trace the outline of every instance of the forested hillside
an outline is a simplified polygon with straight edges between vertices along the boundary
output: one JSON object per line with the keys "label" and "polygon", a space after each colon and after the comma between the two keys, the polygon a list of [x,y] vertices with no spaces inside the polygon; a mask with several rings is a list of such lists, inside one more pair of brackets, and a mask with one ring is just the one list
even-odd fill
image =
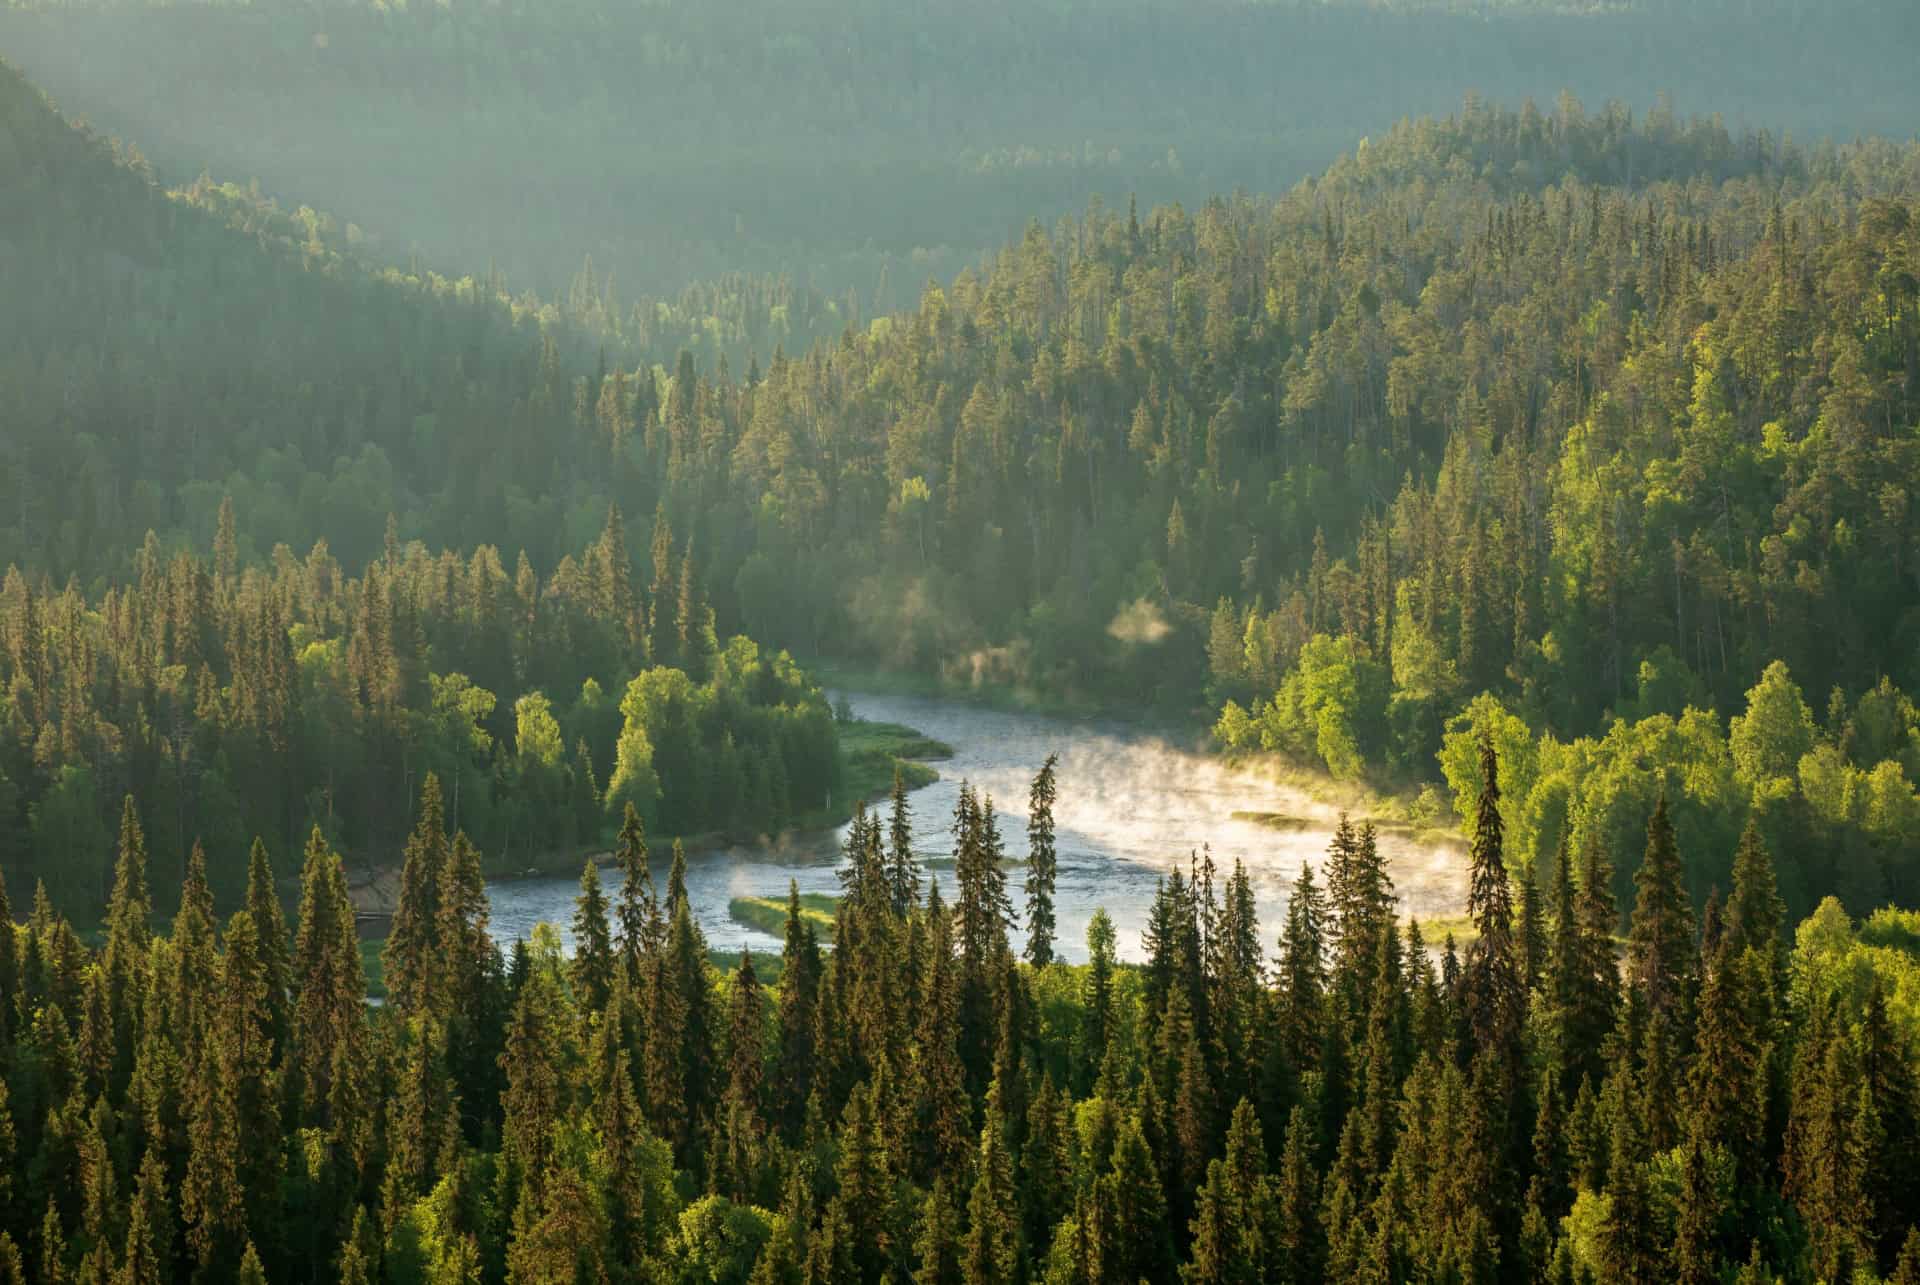
{"label": "forested hillside", "polygon": [[876,0],[507,4],[350,2],[315,5],[16,0],[0,9],[0,48],[69,108],[145,147],[171,182],[186,183],[203,168],[356,222],[398,262],[418,247],[433,266],[500,267],[515,283],[555,295],[590,255],[624,328],[657,328],[656,300],[727,273],[784,274],[800,287],[796,306],[708,314],[735,346],[752,330],[766,353],[910,304],[929,274],[944,280],[1040,218],[1081,211],[1090,195],[1195,204],[1214,192],[1282,190],[1400,118],[1451,111],[1466,87],[1505,104],[1570,90],[1594,103],[1616,98],[1644,106],[1671,92],[1680,107],[1810,138],[1909,133],[1920,98],[1910,74],[1917,16],[1905,0],[1626,0],[1423,0],[1318,2],[937,0],[908,7]]}
{"label": "forested hillside", "polygon": [[[568,322],[491,288],[370,272],[315,225],[211,181],[169,196],[105,144],[67,127],[19,80],[10,80],[7,286],[30,306],[8,311],[5,553],[49,602],[69,572],[124,588],[181,552],[213,549],[222,497],[232,497],[234,567],[297,565],[321,538],[350,574],[379,557],[389,512],[399,541],[527,556],[537,582],[597,541],[610,506],[648,516],[618,541],[668,599],[689,560],[721,637],[1152,706],[1181,716],[1224,707],[1222,741],[1316,760],[1337,775],[1450,783],[1463,808],[1475,781],[1445,739],[1496,731],[1513,759],[1507,810],[1518,852],[1546,868],[1562,834],[1627,836],[1663,787],[1692,843],[1694,895],[1726,880],[1725,855],[1750,808],[1793,864],[1784,885],[1796,914],[1836,890],[1860,910],[1914,891],[1916,716],[1915,522],[1920,149],[1876,142],[1807,149],[1661,113],[1487,108],[1400,126],[1282,198],[1087,214],[1029,232],[985,270],[927,290],[918,308],[747,371],[589,365]],[[468,673],[507,705],[526,687]]]}

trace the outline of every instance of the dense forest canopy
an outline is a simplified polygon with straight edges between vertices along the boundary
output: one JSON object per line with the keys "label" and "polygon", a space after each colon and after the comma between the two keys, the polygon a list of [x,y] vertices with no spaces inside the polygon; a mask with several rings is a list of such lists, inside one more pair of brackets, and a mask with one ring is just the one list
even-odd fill
{"label": "dense forest canopy", "polygon": [[[583,548],[650,570],[648,630],[676,617],[679,568],[691,563],[717,639],[744,632],[768,645],[1220,717],[1228,747],[1285,751],[1343,775],[1473,789],[1456,747],[1487,731],[1526,749],[1506,808],[1521,859],[1546,871],[1562,834],[1627,836],[1663,788],[1703,853],[1723,853],[1751,810],[1793,865],[1784,885],[1797,915],[1836,890],[1860,911],[1915,888],[1916,632],[1913,426],[1920,394],[1919,148],[1876,142],[1807,148],[1657,111],[1467,107],[1455,117],[1402,124],[1282,197],[1087,213],[1028,231],[984,269],[926,289],[917,308],[743,371],[589,358],[589,328],[495,286],[370,270],[315,223],[208,180],[168,193],[131,157],[65,124],[15,76],[6,113],[14,248],[0,269],[26,307],[10,311],[4,555],[23,569],[17,600],[58,601],[61,577],[84,576],[76,604],[111,605],[185,551],[207,557],[229,497],[234,566],[269,566],[284,586],[302,563],[398,561],[376,533],[458,550],[447,610],[486,613],[523,553],[533,585],[579,573]],[[30,805],[65,763],[38,750],[45,706],[14,697],[15,781]],[[465,675],[498,698],[495,729],[529,684],[448,663],[444,652],[422,668]],[[564,707],[590,672],[611,692],[642,665],[604,660],[544,689]],[[1688,874],[1696,897],[1727,874],[1704,857]],[[608,509],[655,518],[633,523],[606,546]],[[368,833],[393,833],[390,802]]]}
{"label": "dense forest canopy", "polygon": [[[370,1008],[341,861],[317,828],[306,844],[292,932],[258,845],[236,910],[222,923],[199,849],[189,858],[170,932],[155,933],[151,865],[138,809],[125,803],[104,947],[88,947],[41,893],[17,926],[0,886],[1,1280],[38,1281],[653,1282],[774,1285],[1389,1281],[1912,1281],[1919,1273],[1920,921],[1889,908],[1857,924],[1830,898],[1791,937],[1764,841],[1742,835],[1729,896],[1695,916],[1664,800],[1653,808],[1626,928],[1600,845],[1561,865],[1548,889],[1505,865],[1496,752],[1485,742],[1474,814],[1469,941],[1428,944],[1417,922],[1404,924],[1370,825],[1339,824],[1320,871],[1302,871],[1272,953],[1245,876],[1198,856],[1159,885],[1144,967],[1116,965],[1111,923],[1096,915],[1083,967],[1052,958],[1049,878],[1029,878],[1017,912],[992,801],[962,789],[951,884],[921,883],[908,805],[855,819],[829,949],[792,893],[776,989],[749,954],[726,976],[709,965],[678,852],[659,891],[642,822],[625,810],[611,895],[589,865],[575,909],[571,958],[546,926],[504,958],[492,941],[478,856],[429,777],[406,849],[402,898],[382,957],[388,1003]],[[1034,782],[1028,866],[1051,870],[1051,763]]]}

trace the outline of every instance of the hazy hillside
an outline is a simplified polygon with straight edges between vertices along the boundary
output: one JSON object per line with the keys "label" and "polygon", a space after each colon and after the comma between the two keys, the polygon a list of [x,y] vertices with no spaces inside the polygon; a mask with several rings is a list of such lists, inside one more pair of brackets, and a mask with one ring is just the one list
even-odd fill
{"label": "hazy hillside", "polygon": [[785,272],[826,292],[845,320],[909,304],[928,276],[944,279],[1025,226],[1083,209],[1089,196],[1196,204],[1212,193],[1279,191],[1404,116],[1453,111],[1469,90],[1510,105],[1532,95],[1545,109],[1564,88],[1595,104],[1614,98],[1642,107],[1671,92],[1678,109],[1803,136],[1910,133],[1920,97],[1912,76],[1913,6],[1862,0],[1839,7],[1770,0],[1705,4],[1203,4],[789,3],[751,0],[739,5],[106,5],[18,4],[0,11],[0,47],[70,110],[139,143],[172,182],[186,182],[203,167],[353,221],[397,260],[419,247],[434,264],[498,265],[515,284],[557,293],[589,256],[626,303],[729,272]]}

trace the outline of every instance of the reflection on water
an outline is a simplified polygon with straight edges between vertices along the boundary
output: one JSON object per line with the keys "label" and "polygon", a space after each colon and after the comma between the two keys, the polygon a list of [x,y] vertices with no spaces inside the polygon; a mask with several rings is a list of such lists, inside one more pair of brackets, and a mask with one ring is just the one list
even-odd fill
{"label": "reflection on water", "polygon": [[[931,698],[846,693],[858,717],[907,724],[952,746],[955,757],[938,765],[942,779],[912,795],[917,851],[951,897],[950,820],[961,780],[993,796],[1010,857],[1025,853],[1025,808],[1028,785],[1049,752],[1058,754],[1056,914],[1062,954],[1083,961],[1086,927],[1094,909],[1104,906],[1116,926],[1122,958],[1141,959],[1140,936],[1158,877],[1207,843],[1224,875],[1237,857],[1246,864],[1269,953],[1279,932],[1289,889],[1303,861],[1319,863],[1331,833],[1335,812],[1294,790],[1113,724],[988,709]],[[779,940],[732,921],[727,902],[738,895],[784,897],[790,878],[805,892],[837,893],[838,846],[842,833],[798,838],[777,849],[731,848],[689,856],[687,878],[690,902],[711,945],[723,949],[779,950]],[[1382,836],[1381,845],[1405,910],[1423,916],[1457,913],[1465,898],[1466,868],[1457,853]],[[567,934],[578,879],[540,879],[505,883],[491,889],[493,931],[503,944],[527,935],[538,921],[554,922]],[[1277,830],[1231,816],[1234,812],[1282,814],[1304,819],[1300,829]],[[1017,908],[1023,907],[1021,868],[1015,866],[1007,880]],[[664,884],[668,852],[653,853],[655,880]],[[611,894],[617,872],[604,874]]]}

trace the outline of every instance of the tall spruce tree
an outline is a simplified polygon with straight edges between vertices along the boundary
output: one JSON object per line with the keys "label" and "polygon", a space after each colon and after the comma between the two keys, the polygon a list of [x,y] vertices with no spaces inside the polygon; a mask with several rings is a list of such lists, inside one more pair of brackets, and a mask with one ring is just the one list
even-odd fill
{"label": "tall spruce tree", "polygon": [[1057,794],[1055,774],[1058,756],[1050,754],[1031,784],[1028,812],[1028,866],[1025,884],[1029,938],[1025,956],[1036,968],[1043,968],[1053,961],[1055,928],[1054,895],[1057,870],[1054,811]]}
{"label": "tall spruce tree", "polygon": [[912,846],[913,841],[911,808],[902,768],[896,763],[891,790],[887,856],[887,876],[891,894],[892,911],[896,917],[905,918],[919,899],[918,872]]}
{"label": "tall spruce tree", "polygon": [[1637,896],[1629,932],[1628,973],[1634,984],[1641,989],[1653,1014],[1684,1022],[1691,996],[1692,962],[1695,956],[1694,919],[1664,792],[1648,822],[1645,856],[1635,878]]}
{"label": "tall spruce tree", "polygon": [[409,1013],[428,1006],[434,972],[438,968],[441,949],[439,937],[442,870],[449,857],[440,784],[437,775],[429,771],[422,784],[419,816],[404,849],[400,888],[382,957],[382,971],[389,1004],[399,1013]]}
{"label": "tall spruce tree", "polygon": [[1514,938],[1513,907],[1504,858],[1503,820],[1499,808],[1498,764],[1490,738],[1481,742],[1482,787],[1476,807],[1467,908],[1479,934],[1468,948],[1464,983],[1468,1020],[1476,1049],[1495,1054],[1507,1066],[1517,1072],[1522,1055],[1521,1036],[1526,1016],[1526,993]]}
{"label": "tall spruce tree", "polygon": [[598,1014],[605,1010],[612,988],[615,964],[607,904],[597,866],[589,859],[583,868],[573,925],[575,951],[570,970],[572,986],[588,1014]]}

